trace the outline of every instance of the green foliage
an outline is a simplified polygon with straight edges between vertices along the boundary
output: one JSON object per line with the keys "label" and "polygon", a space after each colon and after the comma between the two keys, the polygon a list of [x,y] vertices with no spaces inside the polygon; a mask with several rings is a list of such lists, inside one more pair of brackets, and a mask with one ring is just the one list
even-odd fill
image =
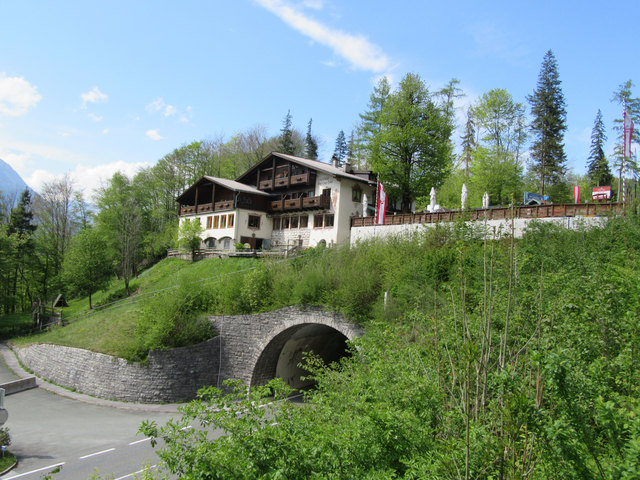
{"label": "green foliage", "polygon": [[[561,181],[566,169],[566,155],[564,151],[563,135],[566,129],[566,105],[559,78],[557,60],[550,49],[544,56],[535,92],[527,98],[531,105],[533,119],[531,125],[531,129],[534,139],[531,149],[532,162],[532,169],[540,177],[540,193],[544,195],[547,191],[547,184],[551,186]],[[557,201],[553,196],[552,200]]]}
{"label": "green foliage", "polygon": [[[202,392],[201,398],[183,409],[183,417],[162,428],[146,423],[141,431],[165,442],[159,453],[170,473],[185,478],[213,479],[236,478],[380,478],[637,479],[640,442],[640,371],[638,365],[640,330],[637,320],[640,309],[640,218],[632,217],[604,220],[601,227],[571,231],[551,223],[532,223],[522,240],[498,235],[491,240],[463,223],[430,229],[410,239],[363,243],[354,249],[314,249],[290,262],[268,263],[233,288],[257,286],[280,302],[278,291],[289,287],[287,295],[331,305],[367,322],[366,333],[339,365],[326,366],[310,355],[305,366],[318,388],[305,394],[304,405],[277,402],[261,407],[273,392],[278,400],[288,393],[279,381],[248,392],[243,385],[233,384],[229,396],[213,388]],[[384,291],[391,297],[385,309],[380,300]],[[216,439],[218,428],[228,434]]]}
{"label": "green foliage", "polygon": [[195,260],[195,253],[200,248],[202,241],[201,237],[202,227],[199,218],[190,219],[186,218],[181,223],[178,232],[178,244],[180,248],[191,253],[192,260]]}
{"label": "green foliage", "polygon": [[71,294],[76,296],[88,294],[90,310],[92,307],[92,294],[108,285],[112,272],[112,260],[108,256],[107,243],[96,230],[87,227],[73,238],[65,256],[63,268],[63,276]]}
{"label": "green foliage", "polygon": [[[451,118],[447,115],[444,108],[436,103],[418,75],[408,74],[401,80],[398,90],[378,100],[372,95],[372,103],[376,102],[375,110],[362,117],[368,121],[363,127],[364,137],[364,146],[368,152],[373,169],[384,183],[390,198],[401,201],[403,210],[408,211],[413,200],[418,196],[427,195],[431,187],[439,187],[450,170],[451,152],[450,136],[452,129]],[[377,90],[385,89],[381,94],[388,91],[383,83]]]}
{"label": "green foliage", "polygon": [[607,139],[604,123],[602,117],[601,111],[598,110],[592,131],[590,153],[588,164],[588,174],[592,182],[597,186],[604,186],[611,185],[612,175],[604,150],[604,145]]}
{"label": "green foliage", "polygon": [[209,288],[193,285],[195,278],[180,278],[180,287],[170,295],[160,295],[145,304],[137,318],[135,331],[136,343],[130,348],[130,352],[127,358],[131,360],[143,360],[150,350],[172,348],[196,344],[213,336],[212,326],[208,320],[203,314],[209,310],[212,296]]}

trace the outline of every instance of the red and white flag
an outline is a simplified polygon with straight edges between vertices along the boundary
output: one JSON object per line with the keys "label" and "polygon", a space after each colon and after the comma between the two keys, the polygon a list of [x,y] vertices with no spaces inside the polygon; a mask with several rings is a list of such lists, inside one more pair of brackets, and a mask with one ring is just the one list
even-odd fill
{"label": "red and white flag", "polygon": [[382,183],[378,181],[377,186],[377,198],[376,215],[376,219],[375,223],[379,225],[384,225],[386,213],[387,197]]}
{"label": "red and white flag", "polygon": [[580,186],[575,186],[573,187],[574,193],[574,203],[578,204],[579,202],[580,204]]}
{"label": "red and white flag", "polygon": [[624,114],[624,151],[623,153],[625,158],[631,158],[631,146],[633,134],[633,130],[634,124],[632,119],[625,109]]}

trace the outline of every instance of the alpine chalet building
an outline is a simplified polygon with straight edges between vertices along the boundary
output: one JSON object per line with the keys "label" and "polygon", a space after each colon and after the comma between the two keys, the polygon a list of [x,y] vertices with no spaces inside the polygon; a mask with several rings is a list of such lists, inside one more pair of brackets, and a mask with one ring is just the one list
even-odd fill
{"label": "alpine chalet building", "polygon": [[248,244],[252,249],[267,249],[283,245],[297,245],[304,248],[323,244],[329,246],[350,241],[351,216],[363,216],[363,212],[374,199],[376,185],[369,172],[352,171],[348,163],[339,168],[334,160],[333,166],[319,161],[273,152],[234,181],[205,175],[177,198],[181,223],[186,219],[198,219],[203,229],[202,238],[205,247],[223,250],[233,250],[236,243]]}

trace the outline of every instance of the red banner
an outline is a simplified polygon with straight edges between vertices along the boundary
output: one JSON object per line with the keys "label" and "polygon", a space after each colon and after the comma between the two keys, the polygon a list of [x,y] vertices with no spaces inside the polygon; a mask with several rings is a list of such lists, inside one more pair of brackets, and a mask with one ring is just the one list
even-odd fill
{"label": "red banner", "polygon": [[574,195],[574,203],[580,203],[580,186],[575,186],[573,187]]}
{"label": "red banner", "polygon": [[381,182],[378,182],[377,187],[377,196],[376,219],[376,224],[380,225],[384,225],[386,215],[387,197],[383,186]]}

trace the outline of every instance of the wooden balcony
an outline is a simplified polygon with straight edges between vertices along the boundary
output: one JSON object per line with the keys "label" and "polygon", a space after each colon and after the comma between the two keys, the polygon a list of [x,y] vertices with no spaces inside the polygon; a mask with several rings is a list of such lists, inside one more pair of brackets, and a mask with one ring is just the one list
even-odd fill
{"label": "wooden balcony", "polygon": [[284,209],[287,210],[294,210],[301,209],[302,207],[302,198],[297,198],[299,199],[294,199],[284,200]]}
{"label": "wooden balcony", "polygon": [[271,202],[270,206],[271,212],[276,212],[291,211],[307,209],[326,209],[330,208],[330,198],[327,196],[317,196],[315,197],[306,197],[295,199],[290,199],[274,201]]}
{"label": "wooden balcony", "polygon": [[223,210],[228,210],[234,208],[234,203],[232,199],[228,201],[216,202],[215,204],[211,203],[198,205],[196,210],[196,206],[182,206],[179,211],[179,215],[184,216],[184,215],[199,214]]}
{"label": "wooden balcony", "polygon": [[215,209],[216,211],[233,209],[234,208],[234,204],[233,200],[229,200],[227,201],[216,202],[215,205]]}
{"label": "wooden balcony", "polygon": [[263,180],[259,182],[258,188],[261,190],[263,190],[271,188],[273,184],[271,179],[267,180]]}
{"label": "wooden balcony", "polygon": [[330,197],[328,196],[320,195],[322,196],[308,197],[303,198],[302,207],[305,209],[330,209]]}
{"label": "wooden balcony", "polygon": [[201,213],[212,212],[213,210],[213,204],[211,203],[207,203],[209,204],[204,204],[198,205],[197,212],[197,213]]}
{"label": "wooden balcony", "polygon": [[308,173],[304,173],[302,174],[292,175],[291,180],[291,185],[298,185],[309,184],[310,180],[310,174]]}

